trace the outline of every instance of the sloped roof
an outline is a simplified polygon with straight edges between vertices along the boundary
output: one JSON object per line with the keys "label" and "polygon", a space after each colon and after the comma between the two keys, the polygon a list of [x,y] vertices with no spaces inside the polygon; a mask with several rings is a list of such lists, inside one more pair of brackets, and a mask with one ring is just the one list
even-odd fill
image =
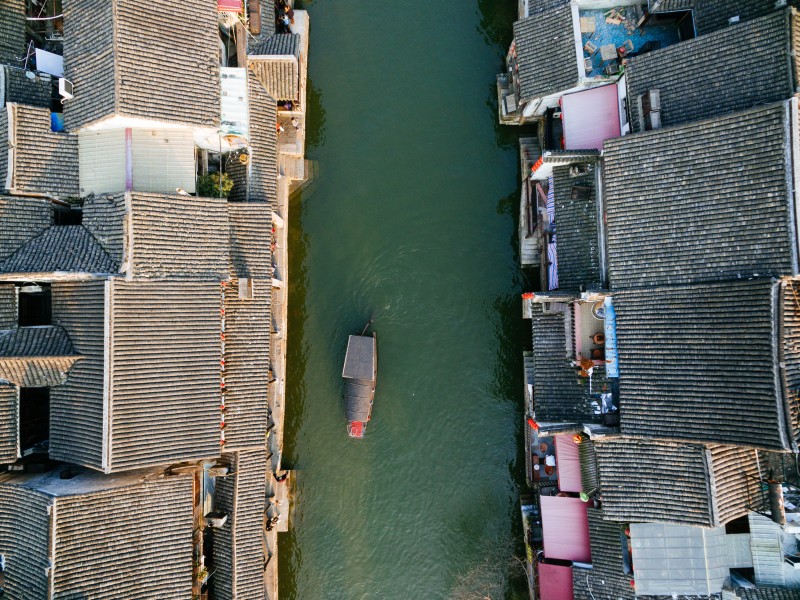
{"label": "sloped roof", "polygon": [[579,80],[575,35],[571,3],[565,1],[552,7],[548,6],[539,12],[534,12],[528,17],[518,21],[513,26],[519,75],[520,97],[523,102],[575,87]]}
{"label": "sloped roof", "polygon": [[0,384],[0,463],[8,463],[16,461],[18,457],[19,434],[18,423],[18,391],[16,387],[4,384]]}
{"label": "sloped roof", "polygon": [[251,61],[254,56],[265,56],[269,55],[276,56],[290,56],[299,57],[301,47],[300,42],[302,37],[298,34],[288,33],[282,33],[273,35],[265,40],[252,51],[248,57]]}
{"label": "sloped roof", "polygon": [[25,0],[6,0],[0,4],[0,63],[16,64],[25,53],[25,19],[26,13]]}
{"label": "sloped roof", "polygon": [[[0,69],[5,80],[5,101],[50,109],[52,87],[52,78],[41,76],[34,79],[29,79],[22,68],[14,68],[4,65],[0,65]],[[25,50],[23,46],[23,51],[19,54],[24,56]],[[0,40],[3,36],[0,32]]]}
{"label": "sloped roof", "polygon": [[74,365],[66,382],[50,390],[50,423],[49,454],[52,459],[90,466],[96,469],[102,469],[104,396],[105,308],[105,281],[89,281],[85,282],[56,282],[51,285],[52,308],[52,323],[65,328],[75,349],[83,358]]}
{"label": "sloped roof", "polygon": [[610,140],[605,143],[604,198],[606,209],[609,276],[612,289],[732,279],[752,276],[785,275],[795,272],[794,239],[790,216],[790,179],[793,168],[787,162],[791,146],[791,102],[786,102],[704,121]]}
{"label": "sloped roof", "polygon": [[587,508],[588,513],[592,569],[573,568],[573,585],[576,598],[590,598],[590,588],[596,600],[633,600],[635,596],[634,588],[629,584],[633,578],[632,574],[625,574],[622,549],[623,524],[603,519],[602,511],[594,508]]}
{"label": "sloped roof", "polygon": [[761,586],[752,588],[738,588],[726,587],[722,593],[722,600],[797,600],[799,590]]}
{"label": "sloped roof", "polygon": [[64,5],[64,49],[65,75],[75,86],[76,96],[65,104],[65,119],[68,130],[73,130],[115,114],[151,120],[197,126],[217,127],[220,116],[220,97],[217,1],[213,0],[196,0],[190,3],[177,4],[168,0],[156,0],[145,5],[135,0],[72,0]]}
{"label": "sloped roof", "polygon": [[759,491],[758,466],[752,450],[743,447],[676,443],[661,440],[618,437],[594,441],[600,479],[601,493],[605,518],[623,522],[673,523],[706,527],[717,527],[746,514],[748,505]]}
{"label": "sloped roof", "polygon": [[131,226],[133,230],[132,238],[128,238],[127,244],[131,259],[131,273],[141,277],[161,277],[226,278],[228,271],[228,243],[229,233],[227,200],[223,198],[211,198],[136,192],[131,195]]}
{"label": "sloped roof", "polygon": [[0,379],[21,387],[50,387],[63,382],[72,366],[80,357],[74,349],[68,335],[60,326],[40,326],[38,327],[24,327],[0,332]]}
{"label": "sloped roof", "polygon": [[638,105],[634,98],[651,89],[659,89],[661,101],[660,119],[663,127],[677,125],[750,108],[756,105],[790,99],[794,93],[793,69],[787,69],[787,63],[794,64],[797,40],[791,38],[791,23],[798,18],[790,9],[779,11],[662,49],[631,58],[626,71],[626,79],[631,102],[632,116],[631,123],[634,131],[639,131]]}
{"label": "sloped roof", "polygon": [[277,109],[276,98],[270,95],[254,74],[248,72],[248,103],[250,119],[250,176],[247,188],[247,202],[263,202],[272,205],[276,202],[277,196],[278,163],[277,150]]}
{"label": "sloped roof", "polygon": [[42,233],[53,224],[52,206],[49,201],[37,198],[8,196],[0,196],[0,221],[3,225],[0,229],[0,264],[32,238]]}
{"label": "sloped roof", "polygon": [[229,227],[229,238],[228,243],[231,263],[230,274],[231,278],[249,278],[270,280],[272,276],[272,269],[270,245],[272,238],[272,207],[266,203],[245,203],[229,202],[227,206]]}
{"label": "sloped roof", "polygon": [[117,272],[119,267],[105,251],[100,243],[81,225],[52,226],[32,239],[0,264],[0,273],[39,273],[62,272],[110,273]]}
{"label": "sloped roof", "polygon": [[[559,272],[559,290],[575,292],[601,288],[600,252],[598,230],[598,211],[596,195],[595,175],[593,171],[587,174],[574,177],[570,176],[570,167],[563,166],[554,168],[553,178],[555,205],[555,220],[557,235],[557,245]],[[586,197],[581,199],[582,189],[576,198],[572,198],[573,192],[577,188],[586,188]]]}
{"label": "sloped roof", "polygon": [[270,279],[258,279],[253,282],[253,299],[247,300],[239,299],[236,281],[225,292],[225,379],[227,392],[225,398],[225,448],[229,450],[264,445],[268,416],[268,392],[270,356],[270,334],[272,325],[270,314],[272,292]]}
{"label": "sloped roof", "polygon": [[270,474],[265,448],[257,448],[232,454],[223,455],[223,460],[232,466],[232,474],[217,480],[215,495],[215,507],[229,515],[226,525],[214,531],[214,560],[218,570],[211,582],[217,598],[259,598],[263,596],[264,580],[264,562],[265,558],[262,541],[264,534],[264,515],[266,508],[266,481]]}
{"label": "sloped roof", "polygon": [[8,110],[0,110],[0,130],[3,134],[0,145],[9,146],[8,133],[10,127],[12,133],[14,148],[13,156],[5,147],[1,157],[8,156],[11,160],[0,160],[0,185],[6,187],[7,170],[11,167],[11,184],[8,189],[12,192],[46,194],[64,199],[79,195],[78,172],[78,140],[76,136],[66,133],[55,133],[51,131],[51,115],[49,107],[37,107],[18,104],[9,104],[6,108],[10,109],[11,123]]}
{"label": "sloped roof", "polygon": [[[188,598],[192,594],[193,483],[191,475],[162,477],[157,474],[140,473],[133,477],[103,477],[86,472],[69,479],[61,479],[57,471],[37,476],[5,476],[0,487],[0,551],[5,557],[5,585],[11,596],[17,598],[46,598],[51,588],[56,597],[133,597]],[[52,565],[52,583],[45,571]],[[131,573],[143,573],[142,577],[132,577]]]}
{"label": "sloped roof", "polygon": [[249,56],[249,71],[255,75],[270,95],[277,101],[291,101],[296,102],[300,100],[300,77],[299,64],[296,56],[288,59],[284,56],[262,55],[262,56]]}
{"label": "sloped roof", "polygon": [[112,341],[109,368],[110,395],[108,470],[118,471],[218,456],[220,443],[220,365],[221,353],[220,332],[221,291],[219,281],[181,280],[153,280],[132,281],[110,280],[109,331]]}
{"label": "sloped roof", "polygon": [[776,3],[772,0],[693,0],[689,2],[684,1],[682,5],[691,7],[693,14],[698,35],[706,34],[729,26],[729,19],[738,16],[741,21],[745,21],[765,15],[776,10]]}
{"label": "sloped roof", "polygon": [[[567,349],[565,319],[571,319],[570,307],[566,313],[544,315],[541,303],[533,303],[531,307],[534,363],[534,407],[537,420],[544,422],[565,422],[572,423],[597,422],[601,416],[595,414],[590,404],[588,381],[582,382],[567,356]],[[598,389],[604,374],[604,369],[597,369],[592,379],[593,388]]]}
{"label": "sloped roof", "polygon": [[785,407],[776,360],[778,349],[773,330],[779,321],[774,306],[779,290],[774,280],[763,279],[686,286],[653,288],[620,292],[614,295],[620,374],[621,427],[624,434],[747,445],[771,449],[788,449],[795,432],[787,432]]}

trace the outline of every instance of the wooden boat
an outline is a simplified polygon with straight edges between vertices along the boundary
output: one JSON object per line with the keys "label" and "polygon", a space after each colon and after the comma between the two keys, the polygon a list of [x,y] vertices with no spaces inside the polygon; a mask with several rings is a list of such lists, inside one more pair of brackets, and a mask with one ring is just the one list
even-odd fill
{"label": "wooden boat", "polygon": [[349,336],[342,376],[345,382],[345,411],[348,424],[348,435],[353,438],[363,438],[366,428],[371,416],[377,377],[377,337],[375,332],[370,336],[365,335],[369,323],[360,336],[354,335]]}

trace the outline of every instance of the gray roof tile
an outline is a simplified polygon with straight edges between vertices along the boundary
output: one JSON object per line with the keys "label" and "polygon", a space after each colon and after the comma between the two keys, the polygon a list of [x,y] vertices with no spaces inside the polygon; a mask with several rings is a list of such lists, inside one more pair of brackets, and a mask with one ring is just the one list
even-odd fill
{"label": "gray roof tile", "polygon": [[696,123],[609,140],[605,143],[604,196],[606,210],[609,276],[612,289],[732,279],[751,276],[785,275],[795,272],[794,237],[791,226],[789,189],[786,183],[792,168],[786,161],[790,155],[791,103],[781,103]]}
{"label": "gray roof tile", "polygon": [[71,343],[67,334],[62,328],[55,326],[42,326],[40,327],[29,327],[0,331],[0,379],[21,387],[49,387],[62,383],[75,362],[80,358]]}
{"label": "gray roof tile", "polygon": [[25,0],[6,0],[0,4],[0,63],[6,63],[17,64],[19,59],[25,55]]}
{"label": "gray roof tile", "polygon": [[519,74],[520,96],[523,102],[550,94],[566,90],[576,86],[580,77],[575,46],[575,33],[570,2],[561,2],[514,23],[514,36]]}
{"label": "gray roof tile", "polygon": [[624,434],[747,445],[776,449],[789,449],[782,387],[775,358],[778,354],[773,329],[780,323],[774,307],[780,287],[771,280],[760,280],[626,291],[614,295],[617,320],[622,430]]}
{"label": "gray roof tile", "polygon": [[663,127],[677,125],[727,113],[751,108],[757,105],[788,99],[794,94],[793,69],[787,69],[787,63],[794,65],[795,42],[791,38],[791,24],[797,21],[797,16],[787,9],[675,45],[632,58],[626,71],[626,78],[632,112],[631,122],[634,130],[640,130],[636,97],[651,89],[659,89],[661,101],[660,119]]}
{"label": "gray roof tile", "polygon": [[0,384],[0,463],[11,463],[16,461],[19,456],[19,444],[18,405],[18,390],[15,386]]}
{"label": "gray roof tile", "polygon": [[45,199],[9,196],[0,196],[0,239],[0,264],[31,239],[41,234],[53,224],[53,211],[51,203]]}
{"label": "gray roof tile", "polygon": [[217,0],[196,0],[190,3],[178,4],[165,0],[156,0],[145,5],[133,0],[69,0],[64,3],[64,48],[65,74],[75,85],[75,98],[64,104],[67,129],[73,130],[114,114],[157,121],[199,126],[217,127],[220,116],[220,96]]}
{"label": "gray roof tile", "polygon": [[[544,422],[592,423],[600,420],[600,415],[596,415],[591,405],[592,399],[587,380],[579,377],[576,369],[567,357],[567,349],[565,319],[572,319],[571,305],[566,313],[554,314],[544,314],[540,303],[532,303],[532,321],[534,364],[534,407],[537,420]],[[604,379],[604,369],[599,368],[592,379],[592,389],[599,389]]]}
{"label": "gray roof tile", "polygon": [[[49,108],[36,107],[12,103],[10,119],[7,111],[0,111],[0,146],[4,147],[0,155],[0,174],[3,178],[0,185],[6,186],[7,169],[11,167],[11,184],[9,188],[11,192],[45,194],[65,199],[79,196],[78,171],[78,140],[76,136],[66,133],[55,133],[51,131],[50,114]],[[13,156],[8,151],[8,130],[13,124],[14,148]]]}
{"label": "gray roof tile", "polygon": [[[590,289],[599,289],[603,287],[600,265],[600,253],[598,229],[598,214],[595,179],[595,171],[575,177],[570,176],[570,167],[556,167],[553,172],[557,249],[559,272],[559,290],[575,292]],[[572,199],[574,190],[577,197]]]}
{"label": "gray roof tile", "polygon": [[759,491],[758,465],[751,449],[733,446],[684,444],[652,439],[647,440],[621,437],[594,441],[600,479],[600,490],[605,518],[623,522],[659,522],[708,527],[720,526],[747,513],[749,500]]}
{"label": "gray roof tile", "polygon": [[290,56],[299,57],[301,48],[300,43],[301,36],[299,34],[283,33],[271,36],[249,53],[252,60],[252,56],[275,55]]}
{"label": "gray roof tile", "polygon": [[26,244],[0,264],[0,273],[40,273],[63,272],[110,273],[118,271],[118,266],[111,259],[97,240],[82,225],[71,225],[67,226],[52,226]]}

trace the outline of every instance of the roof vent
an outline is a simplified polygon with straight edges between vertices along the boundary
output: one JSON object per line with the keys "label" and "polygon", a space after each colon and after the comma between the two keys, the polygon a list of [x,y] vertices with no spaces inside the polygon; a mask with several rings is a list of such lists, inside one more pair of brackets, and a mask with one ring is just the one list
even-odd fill
{"label": "roof vent", "polygon": [[728,20],[729,25],[732,25],[740,22],[740,16],[738,15],[731,17]]}
{"label": "roof vent", "polygon": [[254,292],[253,279],[249,278],[240,278],[238,281],[238,295],[239,299],[244,300],[252,300],[254,296]]}
{"label": "roof vent", "polygon": [[638,99],[641,117],[640,128],[646,131],[658,129],[661,127],[660,112],[661,108],[660,93],[659,89],[651,89],[641,95]]}

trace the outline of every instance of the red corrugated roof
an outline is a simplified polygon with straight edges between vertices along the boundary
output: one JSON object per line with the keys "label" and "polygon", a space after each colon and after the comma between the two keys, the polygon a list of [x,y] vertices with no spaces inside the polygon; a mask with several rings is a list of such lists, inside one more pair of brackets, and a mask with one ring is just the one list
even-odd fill
{"label": "red corrugated roof", "polygon": [[555,436],[555,452],[558,476],[558,483],[560,491],[578,493],[583,491],[580,469],[579,449],[577,444],[573,440],[573,436],[568,434]]}
{"label": "red corrugated roof", "polygon": [[548,564],[544,563],[538,563],[539,583],[539,592],[540,600],[574,600],[572,567]]}
{"label": "red corrugated roof", "polygon": [[242,13],[243,9],[242,0],[218,0],[218,12],[229,12]]}
{"label": "red corrugated roof", "polygon": [[587,505],[578,498],[570,497],[564,497],[542,496],[540,500],[542,516],[542,523],[544,542],[544,553],[546,558],[567,560],[587,563],[591,563],[591,557]]}

